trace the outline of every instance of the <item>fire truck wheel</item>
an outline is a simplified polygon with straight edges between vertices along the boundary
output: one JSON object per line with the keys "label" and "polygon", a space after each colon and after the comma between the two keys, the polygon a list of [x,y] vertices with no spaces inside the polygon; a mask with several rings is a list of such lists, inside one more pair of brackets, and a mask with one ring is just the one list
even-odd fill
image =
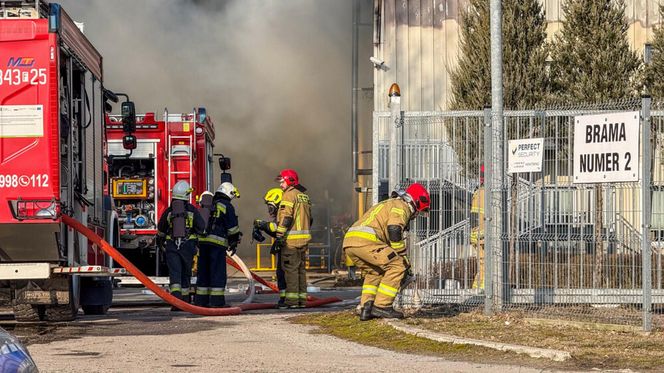
{"label": "fire truck wheel", "polygon": [[74,320],[77,314],[77,310],[73,310],[72,305],[69,304],[65,305],[54,305],[46,306],[44,318],[45,320],[53,322],[68,321]]}
{"label": "fire truck wheel", "polygon": [[13,306],[14,316],[17,322],[36,322],[40,321],[44,319],[45,311],[45,306],[40,306],[28,304],[17,304]]}
{"label": "fire truck wheel", "polygon": [[85,315],[105,315],[110,307],[110,305],[89,305],[85,306],[81,306]]}

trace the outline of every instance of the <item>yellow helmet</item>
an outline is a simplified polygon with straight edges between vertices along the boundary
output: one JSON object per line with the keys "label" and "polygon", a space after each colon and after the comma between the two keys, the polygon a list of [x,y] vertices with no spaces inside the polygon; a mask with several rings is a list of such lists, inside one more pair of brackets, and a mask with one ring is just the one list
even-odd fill
{"label": "yellow helmet", "polygon": [[269,190],[268,190],[264,197],[264,200],[266,204],[274,204],[275,206],[279,205],[282,199],[283,195],[283,191],[279,188],[273,188]]}

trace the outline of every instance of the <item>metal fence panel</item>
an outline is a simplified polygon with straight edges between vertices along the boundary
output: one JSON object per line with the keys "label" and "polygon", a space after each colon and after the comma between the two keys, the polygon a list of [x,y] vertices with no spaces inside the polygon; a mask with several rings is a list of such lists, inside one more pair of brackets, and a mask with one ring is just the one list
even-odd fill
{"label": "metal fence panel", "polygon": [[[653,290],[647,294],[655,304],[664,304],[662,261],[664,241],[664,148],[660,145],[664,139],[664,114],[660,104],[653,104],[652,119],[653,141],[642,141],[640,155],[653,153],[652,180],[643,190],[652,190],[652,214],[642,209],[642,182],[594,184],[575,184],[572,179],[573,171],[574,117],[580,115],[632,111],[640,111],[643,121],[642,99],[587,106],[550,108],[538,110],[505,111],[503,131],[498,134],[490,128],[485,112],[403,112],[397,122],[387,113],[374,113],[374,188],[376,201],[387,198],[392,130],[397,131],[396,165],[398,186],[405,187],[413,182],[421,182],[431,192],[432,204],[429,217],[418,217],[411,225],[409,236],[411,260],[419,281],[403,291],[400,301],[403,306],[428,307],[451,303],[463,309],[485,306],[489,311],[508,311],[517,309],[545,317],[550,316],[636,324],[645,320],[650,311],[640,312],[646,301],[643,291],[651,283]],[[542,172],[510,175],[492,150],[501,149],[506,163],[509,140],[544,137],[544,159]],[[643,241],[643,216],[653,219],[647,242]],[[490,201],[491,216],[484,216],[484,198]],[[642,247],[652,247],[648,257],[644,259]],[[651,273],[652,282],[643,282],[644,273]],[[655,318],[655,326],[664,326]],[[488,180],[484,185],[484,169]]]}

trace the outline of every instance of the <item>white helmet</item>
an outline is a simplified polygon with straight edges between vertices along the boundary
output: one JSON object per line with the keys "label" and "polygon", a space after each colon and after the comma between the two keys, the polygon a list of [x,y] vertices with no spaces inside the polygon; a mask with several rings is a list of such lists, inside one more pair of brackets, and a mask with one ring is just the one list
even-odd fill
{"label": "white helmet", "polygon": [[224,182],[217,188],[216,193],[221,193],[227,196],[229,199],[240,198],[240,194],[236,187],[231,183],[229,182]]}
{"label": "white helmet", "polygon": [[182,180],[177,182],[174,186],[172,190],[172,198],[174,199],[178,199],[188,201],[190,193],[193,191],[188,182]]}

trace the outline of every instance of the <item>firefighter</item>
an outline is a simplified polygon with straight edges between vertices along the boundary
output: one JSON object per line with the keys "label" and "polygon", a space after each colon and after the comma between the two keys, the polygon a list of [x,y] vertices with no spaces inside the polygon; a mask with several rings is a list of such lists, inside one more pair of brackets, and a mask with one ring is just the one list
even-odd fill
{"label": "firefighter", "polygon": [[406,272],[410,272],[410,266],[406,253],[404,234],[410,222],[420,213],[428,212],[430,204],[429,192],[420,183],[414,183],[404,191],[393,192],[391,198],[374,205],[360,219],[351,226],[344,237],[343,246],[345,252],[365,274],[361,299],[360,320],[365,321],[374,317],[385,318],[404,318],[401,312],[394,310],[392,306]]}
{"label": "firefighter", "polygon": [[[255,238],[261,235],[257,240],[261,243],[264,239],[260,232],[262,231],[274,238],[276,238],[277,226],[276,222],[277,214],[283,195],[283,191],[279,188],[272,188],[265,193],[264,200],[268,209],[268,213],[271,217],[271,221],[264,221],[257,218],[254,222]],[[271,254],[275,255],[277,264],[276,271],[277,282],[280,297],[276,307],[284,307],[285,303],[286,289],[286,282],[285,273],[281,264],[281,254],[279,250],[276,250],[276,245],[272,245]]]}
{"label": "firefighter", "polygon": [[473,194],[471,202],[471,222],[473,227],[471,230],[470,241],[471,245],[475,247],[478,257],[478,267],[472,283],[472,289],[484,289],[484,284],[485,280],[484,275],[484,252],[485,220],[484,201],[485,197],[484,178],[484,165],[481,165],[480,170],[480,186]]}
{"label": "firefighter", "polygon": [[198,306],[217,308],[226,307],[225,298],[225,289],[227,281],[226,255],[231,256],[235,254],[241,235],[235,210],[231,202],[235,198],[239,198],[240,194],[236,187],[229,182],[224,182],[218,187],[213,198],[210,216],[207,226],[207,234],[199,239],[200,254],[198,265],[198,274],[195,301]]}
{"label": "firefighter", "polygon": [[189,302],[189,291],[192,272],[192,262],[197,250],[196,243],[197,235],[203,233],[205,229],[204,221],[199,212],[189,201],[192,189],[186,181],[179,181],[173,186],[171,205],[164,211],[159,220],[158,225],[157,243],[159,247],[165,246],[165,257],[169,271],[170,292],[174,296],[185,301]]}
{"label": "firefighter", "polygon": [[312,223],[311,216],[311,203],[304,187],[299,182],[298,174],[293,169],[283,169],[275,180],[279,182],[284,193],[277,214],[276,248],[281,252],[280,262],[285,274],[286,284],[285,303],[278,308],[301,308],[305,307],[307,296],[306,290],[307,286],[305,265],[307,246],[311,239],[310,228]]}

